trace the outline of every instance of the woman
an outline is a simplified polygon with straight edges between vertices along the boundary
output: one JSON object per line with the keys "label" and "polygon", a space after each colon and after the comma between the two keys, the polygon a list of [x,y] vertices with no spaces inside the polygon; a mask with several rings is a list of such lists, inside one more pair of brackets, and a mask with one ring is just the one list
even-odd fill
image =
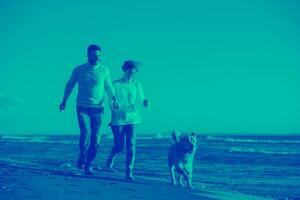
{"label": "woman", "polygon": [[140,82],[134,78],[138,70],[138,63],[132,60],[128,60],[123,63],[122,68],[124,73],[123,77],[113,82],[114,87],[116,95],[116,100],[118,103],[118,109],[111,105],[111,116],[112,116],[110,124],[114,138],[114,144],[111,152],[107,160],[106,165],[109,169],[112,169],[114,158],[122,151],[124,147],[124,142],[126,145],[127,154],[126,157],[126,163],[125,176],[126,180],[130,181],[134,180],[133,174],[133,170],[135,155],[135,142],[136,140],[135,125],[141,122],[141,118],[140,113],[138,109],[138,101],[141,100],[145,108],[148,107],[149,103],[147,99],[145,99],[143,90]]}

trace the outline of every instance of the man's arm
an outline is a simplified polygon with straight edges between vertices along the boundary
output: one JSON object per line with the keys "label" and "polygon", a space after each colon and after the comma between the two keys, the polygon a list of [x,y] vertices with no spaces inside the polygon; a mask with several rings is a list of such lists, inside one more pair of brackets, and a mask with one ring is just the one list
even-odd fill
{"label": "man's arm", "polygon": [[108,68],[107,71],[107,72],[104,84],[105,89],[107,93],[110,97],[112,101],[112,104],[115,109],[118,109],[119,107],[119,106],[116,100],[115,91],[113,86],[112,83],[110,73]]}
{"label": "man's arm", "polygon": [[110,73],[108,69],[107,70],[104,84],[105,88],[105,89],[107,93],[111,98],[115,98],[115,91],[112,84]]}
{"label": "man's arm", "polygon": [[78,72],[77,68],[75,68],[72,73],[72,74],[65,87],[63,99],[59,107],[60,111],[64,110],[66,105],[66,103],[74,87],[78,80]]}

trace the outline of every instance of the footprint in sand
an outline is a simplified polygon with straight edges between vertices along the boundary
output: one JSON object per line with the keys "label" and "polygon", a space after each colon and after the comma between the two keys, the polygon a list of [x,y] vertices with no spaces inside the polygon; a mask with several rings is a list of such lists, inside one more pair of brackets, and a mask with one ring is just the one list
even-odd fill
{"label": "footprint in sand", "polygon": [[80,185],[76,184],[70,184],[71,187],[80,187]]}
{"label": "footprint in sand", "polygon": [[129,196],[130,198],[137,199],[144,199],[141,197],[139,197],[135,195],[131,195],[133,196]]}
{"label": "footprint in sand", "polygon": [[121,188],[122,190],[132,192],[136,192],[136,190],[131,188]]}
{"label": "footprint in sand", "polygon": [[1,189],[8,192],[12,190],[6,185],[4,185],[0,187],[2,188]]}

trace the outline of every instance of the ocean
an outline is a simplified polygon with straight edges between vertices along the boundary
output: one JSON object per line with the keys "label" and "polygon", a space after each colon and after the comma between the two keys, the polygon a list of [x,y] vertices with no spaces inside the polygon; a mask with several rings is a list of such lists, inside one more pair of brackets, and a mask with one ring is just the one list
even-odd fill
{"label": "ocean", "polygon": [[[235,136],[202,136],[198,136],[197,150],[194,165],[193,182],[195,187],[231,191],[276,199],[300,199],[300,136],[247,136],[243,135]],[[0,162],[4,162],[9,164],[22,167],[23,166],[51,170],[75,170],[75,166],[78,154],[78,136],[0,136]],[[159,178],[165,180],[169,180],[169,175],[167,163],[167,155],[171,140],[170,136],[154,135],[156,136],[142,136],[137,138],[137,149],[134,173],[137,176],[149,176]],[[96,159],[93,163],[94,167],[103,167],[112,146],[113,141],[110,136],[103,136],[101,142],[98,154]],[[123,171],[125,164],[125,153],[123,152],[117,158],[115,162],[115,168],[120,171]]]}

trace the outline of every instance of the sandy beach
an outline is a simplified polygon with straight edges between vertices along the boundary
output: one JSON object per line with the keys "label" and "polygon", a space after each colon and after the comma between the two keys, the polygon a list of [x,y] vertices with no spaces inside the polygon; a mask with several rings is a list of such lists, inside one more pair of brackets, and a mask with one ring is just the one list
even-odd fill
{"label": "sandy beach", "polygon": [[102,199],[114,200],[121,199],[128,200],[149,199],[187,199],[191,200],[230,199],[261,200],[267,198],[263,198],[236,193],[198,188],[191,190],[184,188],[170,186],[167,180],[162,180],[151,177],[143,176],[137,176],[136,181],[131,183],[124,181],[122,174],[118,172],[108,172],[97,170],[94,176],[89,176],[85,175],[80,171],[76,169],[70,169],[68,165],[65,170],[42,169],[37,166],[26,166],[23,162],[23,166],[11,164],[1,161],[0,164],[0,199],[11,200],[25,200],[29,199],[50,200],[69,199],[76,200],[83,199],[87,200]]}
{"label": "sandy beach", "polygon": [[170,138],[157,138],[153,136],[138,138],[136,160],[134,170],[135,182],[125,182],[124,166],[126,157],[126,152],[121,153],[115,161],[113,173],[102,169],[112,146],[112,139],[103,137],[97,157],[92,164],[95,172],[93,176],[86,175],[76,167],[78,152],[78,136],[0,136],[0,200],[30,200],[35,199],[39,200],[78,199],[90,200],[103,199],[122,199],[126,200],[147,199],[187,199],[191,200],[198,199],[202,200],[211,199],[229,200],[238,199],[252,200],[267,199],[286,199],[293,200],[299,198],[299,160],[298,153],[293,150],[298,148],[300,139],[296,138],[260,137],[252,137],[248,138],[240,137],[229,138],[225,137],[198,137],[199,144],[194,162],[193,183],[194,189],[190,190],[184,187],[171,186],[167,163],[167,156]]}

